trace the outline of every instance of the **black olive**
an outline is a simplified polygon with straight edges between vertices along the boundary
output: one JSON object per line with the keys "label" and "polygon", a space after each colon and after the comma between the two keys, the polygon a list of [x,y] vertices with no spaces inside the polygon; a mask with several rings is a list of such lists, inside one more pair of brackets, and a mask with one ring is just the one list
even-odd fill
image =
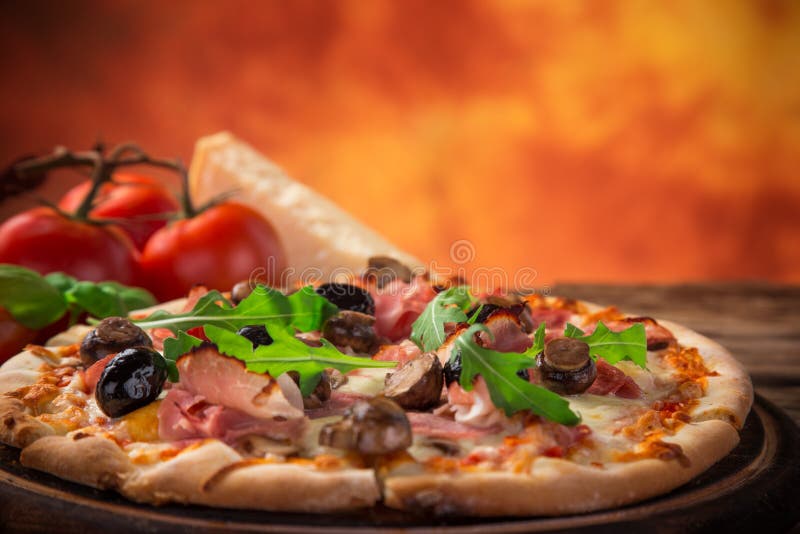
{"label": "black olive", "polygon": [[462,369],[461,353],[458,351],[451,355],[451,356],[445,364],[443,368],[443,372],[446,386],[450,386],[451,383],[459,381]]}
{"label": "black olive", "polygon": [[124,317],[110,317],[103,320],[83,338],[80,348],[80,356],[84,365],[88,367],[106,356],[134,346],[143,346],[152,347],[152,342],[148,335],[140,328]]}
{"label": "black olive", "polygon": [[373,298],[367,290],[350,284],[342,283],[327,283],[321,285],[315,289],[316,292],[344,311],[354,311],[370,315],[375,315],[375,306]]}
{"label": "black olive", "polygon": [[248,280],[244,280],[239,282],[234,285],[231,291],[231,299],[234,304],[238,304],[252,293],[253,288]]}
{"label": "black olive", "polygon": [[151,403],[158,397],[162,390],[163,384],[167,377],[167,367],[166,362],[162,355],[150,348],[144,347],[134,347],[119,352],[105,367],[96,386],[95,397],[99,406],[104,413],[110,417],[119,417]]}
{"label": "black olive", "polygon": [[251,341],[254,349],[261,345],[268,345],[272,344],[273,340],[267,331],[265,325],[248,325],[241,328],[237,333]]}
{"label": "black olive", "polygon": [[589,352],[589,346],[584,342],[571,338],[557,338],[547,343],[544,350],[537,357],[537,364],[543,384],[549,389],[557,393],[570,395],[581,393],[588,389],[594,381],[597,375],[596,365]]}

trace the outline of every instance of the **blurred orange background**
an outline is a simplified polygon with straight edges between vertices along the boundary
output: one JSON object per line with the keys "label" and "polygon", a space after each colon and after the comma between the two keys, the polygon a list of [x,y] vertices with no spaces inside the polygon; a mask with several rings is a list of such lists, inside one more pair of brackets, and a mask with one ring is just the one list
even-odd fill
{"label": "blurred orange background", "polygon": [[[0,163],[24,153],[49,152],[55,144],[88,148],[99,136],[110,143],[134,139],[155,155],[189,158],[196,137],[226,129],[249,141],[299,180],[314,187],[418,257],[451,265],[450,244],[467,238],[476,252],[468,267],[535,268],[539,283],[569,280],[631,282],[759,278],[800,282],[800,3],[791,0],[725,3],[686,1],[661,2],[413,1],[309,1],[254,2],[3,2],[0,6],[0,140]],[[33,200],[17,199],[0,206],[3,219]],[[49,183],[42,194],[53,197],[68,184]]]}

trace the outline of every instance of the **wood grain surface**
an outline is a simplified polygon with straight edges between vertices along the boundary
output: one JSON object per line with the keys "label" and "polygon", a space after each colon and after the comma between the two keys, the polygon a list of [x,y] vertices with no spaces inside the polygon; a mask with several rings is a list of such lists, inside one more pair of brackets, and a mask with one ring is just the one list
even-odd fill
{"label": "wood grain surface", "polygon": [[800,425],[800,286],[786,286],[755,282],[730,283],[663,285],[617,285],[560,283],[551,289],[552,294],[582,299],[602,304],[612,304],[628,313],[666,319],[680,323],[707,336],[725,346],[750,371],[756,391],[772,401],[787,412]]}

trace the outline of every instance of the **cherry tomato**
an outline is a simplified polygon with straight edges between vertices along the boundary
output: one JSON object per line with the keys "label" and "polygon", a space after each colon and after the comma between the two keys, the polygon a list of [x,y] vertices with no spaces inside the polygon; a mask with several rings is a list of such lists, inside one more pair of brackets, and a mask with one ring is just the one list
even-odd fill
{"label": "cherry tomato", "polygon": [[37,332],[26,327],[16,321],[4,308],[0,308],[0,364],[9,358],[20,352],[28,343],[32,343],[36,339]]}
{"label": "cherry tomato", "polygon": [[109,226],[100,226],[70,219],[47,207],[37,207],[13,216],[0,226],[0,263],[10,263],[24,266],[43,274],[58,271],[62,271],[81,280],[95,281],[114,280],[126,285],[137,285],[139,278],[138,253],[129,238],[119,229]]}
{"label": "cherry tomato", "polygon": [[[166,224],[166,219],[154,219],[146,217],[176,212],[179,206],[172,194],[162,183],[151,177],[125,173],[116,173],[113,182],[103,183],[95,200],[95,207],[89,212],[92,219],[123,219],[117,223],[131,238],[138,249],[142,250],[146,242],[152,234]],[[74,212],[80,205],[91,187],[91,181],[85,181],[68,191],[58,203],[59,208],[69,213]]]}
{"label": "cherry tomato", "polygon": [[232,202],[227,202],[209,208],[192,218],[175,221],[155,233],[145,246],[141,260],[147,287],[160,299],[167,300],[184,296],[194,285],[203,284],[211,289],[228,290],[237,282],[255,275],[263,275],[266,280],[273,283],[278,280],[286,265],[285,252],[273,227],[264,217],[250,207]]}

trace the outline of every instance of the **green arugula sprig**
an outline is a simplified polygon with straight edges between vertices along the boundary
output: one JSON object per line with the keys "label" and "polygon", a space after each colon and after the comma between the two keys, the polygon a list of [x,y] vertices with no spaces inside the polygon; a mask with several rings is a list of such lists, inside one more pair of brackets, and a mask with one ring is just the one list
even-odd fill
{"label": "green arugula sprig", "polygon": [[144,289],[126,286],[112,281],[97,282],[79,281],[73,277],[60,272],[42,276],[32,270],[15,265],[0,264],[0,307],[5,309],[21,324],[32,329],[40,329],[59,320],[65,313],[69,313],[72,323],[85,312],[98,319],[113,316],[126,316],[130,311],[156,304],[155,298]]}
{"label": "green arugula sprig", "polygon": [[517,375],[520,370],[535,367],[535,359],[528,354],[516,353],[503,353],[482,347],[475,342],[474,333],[483,332],[491,336],[491,332],[485,325],[477,324],[470,327],[455,340],[451,360],[460,354],[462,368],[459,383],[467,391],[472,390],[474,378],[479,374],[484,378],[493,404],[509,416],[519,411],[528,410],[546,418],[565,425],[576,425],[581,418],[571,410],[567,401],[558,395],[542,387],[533,384]]}
{"label": "green arugula sprig", "polygon": [[[424,351],[430,351],[438,349],[444,342],[446,338],[444,325],[449,322],[454,323],[459,323],[468,321],[466,313],[476,301],[466,286],[458,286],[449,288],[441,292],[428,304],[423,312],[412,325],[410,339]],[[477,317],[477,313],[472,316]]]}
{"label": "green arugula sprig", "polygon": [[[300,376],[299,385],[303,396],[309,395],[317,385],[325,369],[334,368],[344,373],[360,368],[393,368],[397,362],[372,360],[368,358],[350,356],[342,353],[326,340],[321,338],[322,347],[310,346],[294,336],[294,328],[274,323],[266,323],[266,329],[273,341],[270,345],[260,345],[254,349],[251,341],[244,337],[228,330],[209,324],[204,326],[205,334],[221,353],[240,359],[245,363],[248,370],[258,373],[268,373],[273,376],[278,376],[288,371],[296,371]],[[164,344],[164,353],[170,372],[170,380],[177,381],[177,370],[175,363],[179,357],[202,344],[202,340],[180,331],[177,338],[168,338]]]}
{"label": "green arugula sprig", "polygon": [[167,328],[176,334],[194,327],[212,325],[234,331],[244,326],[271,322],[293,327],[301,331],[320,330],[326,319],[338,312],[338,308],[329,301],[315,292],[313,288],[309,286],[302,288],[288,297],[279,291],[259,284],[246,299],[242,300],[235,308],[219,291],[212,291],[200,298],[191,311],[179,314],[172,314],[162,310],[136,322],[139,327],[144,329],[157,328]]}
{"label": "green arugula sprig", "polygon": [[647,344],[645,326],[641,323],[636,323],[626,329],[619,332],[613,332],[600,320],[593,332],[587,336],[580,328],[568,323],[563,335],[580,340],[588,344],[590,349],[590,355],[596,359],[598,356],[603,357],[610,365],[626,359],[631,361],[642,368],[646,368],[647,358]]}

